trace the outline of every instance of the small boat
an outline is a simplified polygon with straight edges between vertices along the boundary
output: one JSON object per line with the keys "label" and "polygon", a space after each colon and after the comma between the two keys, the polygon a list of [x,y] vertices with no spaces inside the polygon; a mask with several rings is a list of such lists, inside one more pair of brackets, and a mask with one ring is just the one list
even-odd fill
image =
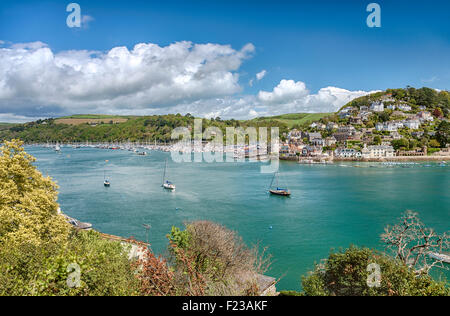
{"label": "small boat", "polygon": [[[279,174],[277,173],[275,173],[270,186],[269,188],[269,192],[273,195],[276,195],[289,197],[291,194],[291,193],[287,188],[283,188],[279,186]],[[273,186],[274,182],[276,182],[276,186],[274,188]]]}
{"label": "small boat", "polygon": [[171,190],[175,190],[176,188],[175,184],[174,184],[170,181],[166,179],[168,166],[168,160],[166,159],[164,171],[163,178],[163,182],[162,186],[164,189]]}
{"label": "small boat", "polygon": [[171,190],[175,190],[176,188],[176,187],[173,183],[169,181],[165,181],[163,184],[163,187],[166,189]]}
{"label": "small boat", "polygon": [[143,151],[145,152],[138,152],[137,155],[142,156],[146,156],[147,154],[147,152]]}
{"label": "small boat", "polygon": [[110,182],[106,177],[106,171],[104,171],[104,186],[106,187],[110,187],[111,183]]}
{"label": "small boat", "polygon": [[440,253],[432,252],[431,252],[427,255],[430,257],[435,260],[450,264],[450,255]]}

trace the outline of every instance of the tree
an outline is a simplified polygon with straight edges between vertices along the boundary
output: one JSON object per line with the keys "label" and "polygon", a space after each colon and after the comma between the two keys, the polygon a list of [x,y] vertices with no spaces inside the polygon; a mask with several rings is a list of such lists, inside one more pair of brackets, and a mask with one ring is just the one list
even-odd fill
{"label": "tree", "polygon": [[251,248],[247,247],[240,237],[234,232],[218,224],[207,221],[198,221],[186,224],[186,230],[173,229],[169,239],[171,243],[171,251],[178,275],[177,277],[178,288],[187,288],[189,293],[195,293],[203,290],[207,295],[239,295],[258,294],[256,281],[258,274],[266,272],[270,264],[270,256],[265,256],[265,248],[261,253],[258,246]]}
{"label": "tree", "polygon": [[415,271],[419,274],[428,274],[432,267],[437,266],[444,268],[443,262],[430,257],[431,253],[444,253],[450,250],[450,241],[448,233],[438,234],[432,229],[426,227],[419,218],[417,213],[407,211],[402,217],[399,224],[392,226],[386,226],[384,235],[382,233],[382,240],[385,244],[388,250],[392,252],[395,258],[401,261],[402,263]]}
{"label": "tree", "polygon": [[441,108],[435,108],[433,112],[433,116],[435,116],[437,118],[442,118],[443,116],[443,112]]}
{"label": "tree", "polygon": [[437,129],[437,133],[436,135],[437,139],[444,148],[447,144],[450,144],[450,122],[446,121],[442,121],[439,125]]}
{"label": "tree", "polygon": [[[6,142],[1,149],[0,160],[0,295],[130,295],[137,294],[137,281],[128,259],[128,251],[121,243],[105,240],[96,232],[75,232],[58,211],[56,184],[49,177],[45,177],[31,164],[36,160],[25,152],[20,141]],[[67,283],[71,270],[67,268],[73,264],[80,267],[80,287],[69,287]]]}
{"label": "tree", "polygon": [[442,145],[435,139],[431,139],[429,142],[429,146],[432,148],[438,148]]}
{"label": "tree", "polygon": [[[316,265],[315,269],[306,276],[302,278],[303,292],[302,294],[306,296],[424,296],[435,295],[446,296],[450,295],[450,290],[446,288],[444,283],[434,281],[429,275],[424,275],[418,276],[403,263],[378,252],[367,248],[358,248],[353,246],[348,249],[331,253],[326,261],[321,264]],[[380,277],[378,285],[374,280],[376,280],[374,265],[375,263],[379,268]]]}
{"label": "tree", "polygon": [[57,186],[49,177],[45,177],[31,164],[36,160],[24,151],[22,142],[15,140],[6,143],[1,147],[0,162],[0,248],[7,244],[12,245],[30,244],[38,246],[48,243],[65,244],[69,235],[70,226],[62,215],[58,214],[57,191]]}
{"label": "tree", "polygon": [[377,136],[374,136],[373,141],[374,145],[380,145],[382,142],[382,140],[380,136],[379,135],[375,135]]}
{"label": "tree", "polygon": [[172,296],[177,295],[177,290],[175,284],[175,273],[169,267],[166,260],[161,257],[157,257],[149,250],[147,246],[141,246],[145,256],[136,263],[136,267],[139,272],[137,275],[140,285],[140,290],[142,295],[151,296]]}
{"label": "tree", "polygon": [[402,149],[400,148],[408,149],[409,147],[409,143],[408,139],[403,138],[401,139],[392,141],[392,145],[395,150]]}

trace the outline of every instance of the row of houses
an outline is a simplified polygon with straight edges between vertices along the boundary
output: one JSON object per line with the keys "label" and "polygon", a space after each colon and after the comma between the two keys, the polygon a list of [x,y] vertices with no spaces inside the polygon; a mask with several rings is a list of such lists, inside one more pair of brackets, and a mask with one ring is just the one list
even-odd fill
{"label": "row of houses", "polygon": [[419,129],[421,124],[424,124],[428,122],[433,122],[434,119],[430,112],[421,111],[413,118],[408,119],[400,121],[390,121],[382,123],[376,123],[376,131],[386,131],[391,132],[396,131],[401,128],[408,128],[414,130]]}
{"label": "row of houses", "polygon": [[353,148],[339,148],[335,150],[334,155],[340,158],[363,158],[367,159],[378,158],[389,158],[395,156],[395,151],[393,147],[389,145],[377,145],[369,146],[365,145],[363,149],[359,151]]}
{"label": "row of houses", "polygon": [[[377,112],[382,112],[386,109],[395,110],[400,110],[406,112],[408,112],[412,110],[411,106],[405,103],[395,104],[388,104],[386,107],[384,102],[395,102],[395,100],[393,99],[385,99],[385,100],[373,102],[370,106],[370,111]],[[367,107],[361,107],[361,111],[367,110]]]}

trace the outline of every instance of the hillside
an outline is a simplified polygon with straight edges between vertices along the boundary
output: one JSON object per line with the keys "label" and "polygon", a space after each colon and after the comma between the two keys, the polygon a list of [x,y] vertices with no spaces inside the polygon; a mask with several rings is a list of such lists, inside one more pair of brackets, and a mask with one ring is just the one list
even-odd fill
{"label": "hillside", "polygon": [[[185,115],[177,114],[145,116],[118,116],[94,114],[82,114],[21,124],[0,124],[0,140],[18,138],[28,142],[83,142],[87,141],[96,142],[141,141],[170,141],[172,130],[177,127],[193,127],[194,117],[189,114]],[[336,113],[296,113],[267,117],[261,117],[250,120],[241,120],[203,119],[203,128],[214,126],[219,128],[225,133],[226,127],[266,127],[279,126],[281,135],[292,129],[310,130],[309,125],[314,122],[319,122],[323,123],[334,122],[341,124],[351,124],[350,119],[338,115],[344,109],[352,109],[357,112],[363,107],[370,107],[373,102],[383,101],[386,107],[400,105],[410,107],[409,111],[402,112],[389,110],[370,116],[362,127],[374,127],[376,123],[402,119],[411,115],[415,115],[421,111],[428,111],[437,117],[448,118],[450,114],[450,95],[448,91],[438,91],[428,88],[415,89],[411,87],[403,89],[391,89],[355,99],[344,106]],[[429,130],[435,130],[437,126],[431,125]]]}
{"label": "hillside", "polygon": [[439,107],[443,112],[444,116],[448,116],[450,112],[450,91],[437,91],[437,90],[425,87],[418,89],[412,87],[408,87],[404,89],[388,89],[385,91],[375,93],[355,99],[342,107],[338,112],[342,111],[342,109],[349,107],[355,107],[359,108],[362,106],[370,106],[372,102],[379,100],[384,96],[388,98],[387,101],[384,101],[385,105],[397,104],[406,104],[412,107],[412,110],[419,110],[421,106],[425,106],[429,110],[433,110]]}
{"label": "hillside", "polygon": [[[8,140],[18,138],[28,143],[63,142],[99,142],[152,141],[170,141],[172,130],[177,127],[193,127],[195,118],[189,114],[183,116],[179,114],[171,114],[167,115],[142,116],[138,117],[134,116],[121,117],[117,116],[79,115],[54,119],[38,120],[39,121],[22,124],[17,124],[8,128],[0,129],[0,140],[4,139]],[[289,130],[288,125],[280,121],[267,118],[261,121],[253,121],[223,120],[217,118],[215,119],[203,119],[203,128],[214,126],[220,128],[224,134],[227,127],[240,127],[245,128],[250,126],[257,127],[269,127],[276,126],[280,127],[280,132],[284,133]]]}
{"label": "hillside", "polygon": [[290,129],[296,126],[300,127],[306,124],[312,123],[332,114],[333,113],[298,113],[296,114],[286,114],[277,116],[267,117],[262,117],[251,120],[260,123],[270,121],[275,121],[286,124]]}

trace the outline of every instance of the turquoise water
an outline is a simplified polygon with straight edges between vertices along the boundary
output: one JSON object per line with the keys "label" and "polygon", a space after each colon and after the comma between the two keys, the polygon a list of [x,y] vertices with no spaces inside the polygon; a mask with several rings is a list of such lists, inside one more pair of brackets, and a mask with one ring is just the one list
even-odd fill
{"label": "turquoise water", "polygon": [[[172,225],[180,226],[183,222],[201,219],[212,220],[239,232],[248,244],[259,242],[268,247],[275,260],[269,275],[282,278],[277,289],[300,289],[300,277],[313,267],[314,263],[327,256],[331,248],[347,247],[352,244],[382,249],[379,237],[386,225],[396,223],[401,213],[408,209],[419,212],[423,221],[441,233],[450,229],[450,167],[422,164],[411,168],[387,167],[370,168],[368,164],[343,163],[348,167],[339,165],[299,165],[291,162],[281,163],[280,170],[292,193],[290,198],[271,196],[266,192],[273,175],[260,173],[260,163],[186,163],[180,164],[169,161],[169,177],[178,186],[175,192],[164,191],[160,186],[165,159],[171,154],[160,152],[152,152],[147,156],[138,156],[131,152],[83,148],[79,149],[63,148],[61,155],[47,148],[28,147],[27,151],[38,159],[36,164],[42,172],[54,178],[60,186],[59,202],[64,213],[83,221],[92,223],[95,229],[110,234],[146,240],[147,235],[142,223],[152,224],[149,240],[155,253],[163,253],[167,246],[166,236]],[[111,182],[111,188],[103,187],[104,169]]]}

